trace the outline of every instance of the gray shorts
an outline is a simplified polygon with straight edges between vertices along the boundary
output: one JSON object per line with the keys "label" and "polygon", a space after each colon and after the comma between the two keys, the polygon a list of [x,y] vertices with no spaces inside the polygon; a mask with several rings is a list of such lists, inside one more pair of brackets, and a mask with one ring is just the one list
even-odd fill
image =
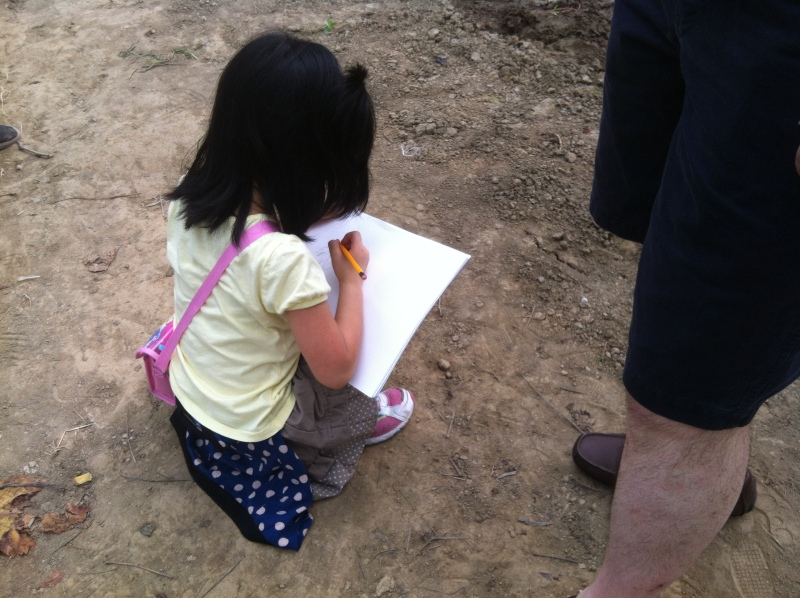
{"label": "gray shorts", "polygon": [[368,396],[349,385],[341,389],[331,389],[318,382],[302,357],[292,382],[297,402],[281,433],[287,442],[306,466],[315,500],[332,497],[338,494],[352,477],[366,441],[374,432],[378,415],[378,405],[374,398]]}

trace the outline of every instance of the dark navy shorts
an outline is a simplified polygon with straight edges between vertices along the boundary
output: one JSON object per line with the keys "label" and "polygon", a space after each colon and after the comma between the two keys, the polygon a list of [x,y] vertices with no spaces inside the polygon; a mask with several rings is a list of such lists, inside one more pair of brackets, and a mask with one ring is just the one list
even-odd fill
{"label": "dark navy shorts", "polygon": [[607,55],[603,108],[590,212],[599,225],[618,236],[643,243],[623,381],[633,399],[658,415],[703,429],[715,430],[747,425],[763,402],[800,376],[800,179],[793,163],[800,141],[800,4],[799,0],[616,0]]}

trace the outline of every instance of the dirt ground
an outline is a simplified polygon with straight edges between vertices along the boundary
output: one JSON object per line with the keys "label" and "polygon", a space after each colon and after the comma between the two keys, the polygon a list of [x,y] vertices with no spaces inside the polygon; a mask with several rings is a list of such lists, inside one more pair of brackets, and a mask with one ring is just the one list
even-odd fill
{"label": "dirt ground", "polygon": [[[53,156],[45,159],[12,147],[0,152],[0,373],[0,480],[25,471],[50,484],[34,497],[24,513],[63,512],[68,501],[91,507],[87,521],[61,534],[45,534],[38,519],[30,531],[37,544],[26,556],[0,557],[0,593],[4,596],[515,596],[566,597],[591,582],[606,542],[611,493],[576,471],[569,454],[578,430],[615,431],[623,428],[623,390],[620,379],[639,246],[610,237],[591,223],[587,209],[602,92],[603,59],[611,4],[597,2],[387,0],[375,3],[310,0],[7,0],[0,9],[0,121],[20,128],[24,146]],[[230,55],[254,34],[270,28],[285,28],[328,45],[346,65],[359,60],[368,66],[379,121],[369,213],[472,254],[471,260],[421,326],[389,382],[414,389],[419,402],[413,421],[398,438],[368,450],[344,495],[312,507],[316,522],[299,554],[247,542],[188,477],[165,406],[151,398],[135,351],[171,312],[172,281],[165,255],[165,219],[160,197],[175,183],[204,129],[217,78]],[[760,483],[757,510],[728,524],[696,565],[667,591],[668,598],[800,596],[800,447],[798,427],[800,388],[796,384],[768,403],[755,419],[751,466]],[[90,471],[94,481],[78,488],[72,477]],[[447,374],[436,366],[443,358],[452,364]]]}

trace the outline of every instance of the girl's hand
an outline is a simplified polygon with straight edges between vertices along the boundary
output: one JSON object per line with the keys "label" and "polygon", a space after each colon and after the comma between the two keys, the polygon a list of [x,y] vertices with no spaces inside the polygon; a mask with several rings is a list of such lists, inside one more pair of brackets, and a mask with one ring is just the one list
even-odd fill
{"label": "girl's hand", "polygon": [[[341,284],[342,283],[349,280],[357,281],[361,280],[358,273],[343,253],[339,245],[340,240],[331,240],[328,244],[334,273]],[[366,272],[369,259],[369,252],[362,242],[360,233],[357,231],[351,231],[346,234],[340,242],[350,253],[354,259],[364,272]]]}
{"label": "girl's hand", "polygon": [[[342,252],[339,240],[331,240],[328,245],[334,271],[340,285],[336,315],[332,315],[327,301],[309,308],[286,312],[289,323],[301,351],[318,381],[331,388],[343,388],[350,380],[356,367],[363,337],[363,292],[359,274]],[[362,270],[366,270],[370,254],[362,242],[360,232],[348,232],[340,242],[347,248]]]}

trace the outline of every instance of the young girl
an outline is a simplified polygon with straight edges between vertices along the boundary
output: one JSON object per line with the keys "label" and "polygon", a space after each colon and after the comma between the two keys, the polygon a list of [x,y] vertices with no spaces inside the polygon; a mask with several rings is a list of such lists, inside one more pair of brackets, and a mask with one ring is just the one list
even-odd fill
{"label": "young girl", "polygon": [[329,241],[330,258],[341,288],[335,317],[326,302],[330,289],[322,270],[304,242],[309,226],[321,220],[348,216],[366,208],[369,191],[368,162],[373,145],[375,122],[372,101],[363,84],[368,72],[358,65],[343,72],[333,55],[323,46],[278,32],[256,37],[235,55],[221,75],[208,129],[189,171],[170,195],[167,254],[174,271],[175,317],[179,321],[193,296],[229,243],[238,243],[244,230],[262,219],[275,222],[279,231],[262,236],[233,260],[182,337],[171,360],[170,381],[179,403],[171,418],[193,479],[233,520],[247,539],[298,550],[312,520],[308,510],[313,500],[337,495],[351,478],[364,446],[390,438],[408,421],[414,406],[414,397],[404,389],[390,389],[371,399],[348,384],[355,369],[362,339],[362,279],[342,253],[343,245],[364,270],[370,257],[357,231]]}

